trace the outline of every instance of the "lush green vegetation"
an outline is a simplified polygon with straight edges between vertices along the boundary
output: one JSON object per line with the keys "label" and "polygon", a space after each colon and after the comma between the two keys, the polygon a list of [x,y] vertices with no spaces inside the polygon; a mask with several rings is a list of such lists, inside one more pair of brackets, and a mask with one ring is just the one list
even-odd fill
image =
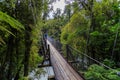
{"label": "lush green vegetation", "polygon": [[86,80],[119,80],[120,78],[117,74],[116,76],[116,74],[120,69],[112,70],[107,70],[102,67],[95,64],[94,64],[89,67],[87,72],[85,72],[85,74]]}
{"label": "lush green vegetation", "polygon": [[[119,80],[120,78],[116,74],[116,72],[120,70],[120,69],[118,69],[120,66],[120,52],[119,54],[120,48],[120,5],[120,1],[116,0],[75,0],[70,4],[66,4],[65,8],[64,13],[61,13],[61,11],[59,8],[55,11],[53,15],[53,19],[49,19],[49,12],[52,11],[52,6],[50,6],[55,0],[2,0],[4,1],[0,1],[0,57],[0,80],[10,80],[27,79],[28,77],[29,72],[33,70],[37,67],[37,65],[42,59],[42,57],[39,57],[38,52],[40,45],[39,43],[42,31],[46,32],[50,35],[57,40],[61,41],[61,43],[70,45],[81,52],[90,56],[93,58],[102,62],[106,65],[114,69],[115,70],[107,70],[102,67],[95,64],[90,66],[88,69],[88,71],[84,74],[87,80]],[[43,72],[42,71],[41,69],[39,73]]]}
{"label": "lush green vegetation", "polygon": [[[112,1],[106,0],[98,1],[92,0],[94,1],[88,1],[88,3],[85,3],[81,1],[79,2],[78,0],[79,5],[81,5],[84,7],[78,11],[72,14],[72,17],[70,18],[70,22],[62,29],[61,40],[64,43],[69,44],[73,46],[83,52],[87,52],[85,53],[97,59],[102,58],[102,60],[106,58],[112,59],[111,58],[117,62],[119,62],[119,59],[116,57],[119,56],[119,44],[116,44],[119,43],[119,14],[120,9],[117,7],[119,6],[117,0]],[[116,40],[117,43],[114,43]],[[87,6],[84,6],[85,4]],[[117,34],[117,39],[116,37]]]}
{"label": "lush green vegetation", "polygon": [[[0,2],[0,57],[0,80],[10,80],[14,79],[15,80],[22,79],[25,77],[26,79],[30,71],[35,69],[36,68],[38,63],[40,62],[42,58],[38,55],[39,46],[38,42],[40,38],[40,25],[42,9],[41,7],[43,3],[42,4],[42,0],[33,0],[35,1],[29,0],[20,1],[18,0],[4,0]],[[32,6],[28,6],[31,4],[32,4]]]}

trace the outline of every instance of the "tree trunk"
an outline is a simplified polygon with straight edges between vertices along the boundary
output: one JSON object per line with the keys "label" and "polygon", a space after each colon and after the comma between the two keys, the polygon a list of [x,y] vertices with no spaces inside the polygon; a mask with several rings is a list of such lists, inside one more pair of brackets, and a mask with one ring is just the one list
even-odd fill
{"label": "tree trunk", "polygon": [[[11,35],[9,38],[8,45],[7,54],[6,54],[8,62],[7,64],[9,67],[8,66],[7,78],[8,80],[12,80],[12,75],[13,77],[12,73],[13,75],[13,60],[14,54],[13,56],[14,44],[14,37]],[[6,60],[6,62],[7,62],[7,61]]]}
{"label": "tree trunk", "polygon": [[31,31],[30,27],[27,26],[25,33],[25,49],[24,62],[24,75],[25,77],[28,76],[29,68],[29,63],[30,53],[31,43],[32,43],[31,39],[30,35],[31,37]]}

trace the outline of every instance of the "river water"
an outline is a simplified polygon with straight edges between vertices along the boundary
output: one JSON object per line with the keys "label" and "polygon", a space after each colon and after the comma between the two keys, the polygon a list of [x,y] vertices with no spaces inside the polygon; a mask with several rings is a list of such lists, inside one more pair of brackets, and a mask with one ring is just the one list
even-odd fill
{"label": "river water", "polygon": [[31,80],[48,80],[48,77],[53,77],[54,75],[53,67],[46,67],[42,68],[43,70],[44,71],[46,72],[44,73],[39,73],[41,74],[38,73],[36,77],[35,73],[37,73],[35,72],[39,70],[39,69],[40,68],[36,69],[36,71],[34,71],[31,72],[29,76]]}

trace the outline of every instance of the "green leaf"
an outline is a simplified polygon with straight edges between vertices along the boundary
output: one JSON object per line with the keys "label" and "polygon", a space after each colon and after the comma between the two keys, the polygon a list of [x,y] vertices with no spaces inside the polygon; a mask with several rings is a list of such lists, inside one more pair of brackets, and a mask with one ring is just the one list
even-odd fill
{"label": "green leaf", "polygon": [[90,34],[92,36],[97,36],[101,34],[97,31],[95,31]]}
{"label": "green leaf", "polygon": [[24,26],[19,22],[5,13],[4,13],[0,11],[0,21],[3,21],[7,23],[13,28],[19,31],[21,31],[23,29],[24,31]]}
{"label": "green leaf", "polygon": [[6,44],[5,43],[1,36],[0,37],[0,45]]}
{"label": "green leaf", "polygon": [[115,25],[110,27],[109,30],[113,32],[116,32],[119,26],[119,23]]}
{"label": "green leaf", "polygon": [[8,32],[8,33],[13,35],[14,37],[15,35],[13,33],[4,27],[2,26],[0,26],[0,30]]}

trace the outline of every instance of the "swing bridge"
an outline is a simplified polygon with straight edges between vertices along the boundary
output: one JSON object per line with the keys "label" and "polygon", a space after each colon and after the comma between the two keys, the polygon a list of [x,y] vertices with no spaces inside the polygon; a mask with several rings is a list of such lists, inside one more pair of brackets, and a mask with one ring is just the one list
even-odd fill
{"label": "swing bridge", "polygon": [[[41,64],[41,65],[38,66],[39,68],[44,67],[52,66],[53,68],[54,73],[55,75],[51,77],[50,75],[48,78],[48,80],[85,80],[83,76],[85,74],[81,72],[83,72],[92,64],[97,64],[106,68],[107,69],[111,69],[111,68],[98,61],[87,55],[79,51],[68,45],[63,45],[58,41],[56,41],[52,38],[48,36],[47,37],[46,39],[44,36],[43,36],[41,40],[41,46],[40,55],[43,55],[43,59],[44,58]],[[64,46],[66,50],[62,50],[62,46]],[[47,65],[46,63],[47,61]]]}

